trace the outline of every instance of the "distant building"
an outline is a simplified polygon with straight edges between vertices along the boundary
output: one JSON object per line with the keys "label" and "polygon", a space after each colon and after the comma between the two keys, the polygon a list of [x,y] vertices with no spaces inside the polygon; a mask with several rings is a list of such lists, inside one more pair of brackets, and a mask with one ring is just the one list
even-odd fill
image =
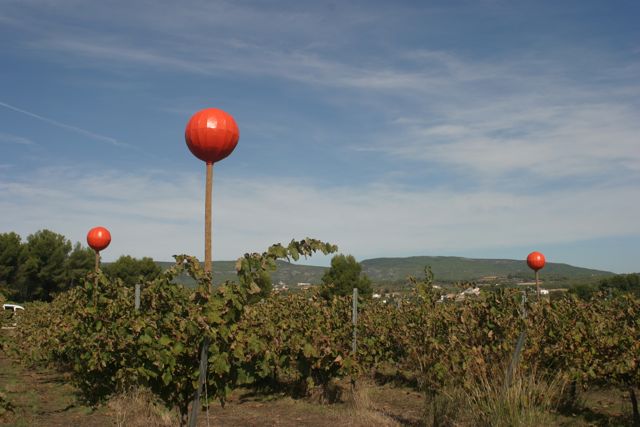
{"label": "distant building", "polygon": [[[536,284],[536,282],[534,281],[532,282],[521,282],[515,284],[518,286],[535,286]],[[544,282],[541,280],[540,279],[539,284],[541,284]]]}
{"label": "distant building", "polygon": [[440,300],[438,301],[442,302],[448,300],[463,301],[466,297],[477,296],[481,295],[479,286],[474,288],[470,287],[465,290],[459,293],[450,293],[445,295],[441,295]]}

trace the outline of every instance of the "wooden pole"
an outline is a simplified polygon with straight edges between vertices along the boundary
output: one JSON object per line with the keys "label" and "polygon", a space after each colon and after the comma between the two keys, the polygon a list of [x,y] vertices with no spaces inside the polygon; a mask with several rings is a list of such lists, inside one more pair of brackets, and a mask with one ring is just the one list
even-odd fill
{"label": "wooden pole", "polygon": [[205,254],[204,267],[205,271],[212,272],[212,197],[213,173],[213,163],[206,163],[206,179],[205,202]]}
{"label": "wooden pole", "polygon": [[[211,273],[211,279],[208,284],[208,293],[212,294],[212,283],[213,279],[212,264],[212,196],[213,174],[213,163],[206,162],[205,208],[205,243],[204,268],[205,272]],[[202,388],[206,381],[207,369],[209,340],[206,336],[201,343],[200,352],[199,379],[198,384],[191,407],[191,415],[189,419],[189,427],[195,427],[197,424],[197,419],[200,406],[200,396]]]}
{"label": "wooden pole", "polygon": [[94,307],[97,307],[97,291],[98,287],[99,279],[98,275],[100,267],[100,255],[98,250],[95,250],[95,277],[94,282],[93,297],[93,301]]}
{"label": "wooden pole", "polygon": [[536,287],[538,301],[540,298],[539,279],[539,272],[537,269],[535,272],[535,277]]}
{"label": "wooden pole", "polygon": [[352,305],[352,322],[353,326],[352,347],[352,351],[355,359],[357,352],[357,330],[358,308],[357,306],[358,302],[358,288],[353,288]]}

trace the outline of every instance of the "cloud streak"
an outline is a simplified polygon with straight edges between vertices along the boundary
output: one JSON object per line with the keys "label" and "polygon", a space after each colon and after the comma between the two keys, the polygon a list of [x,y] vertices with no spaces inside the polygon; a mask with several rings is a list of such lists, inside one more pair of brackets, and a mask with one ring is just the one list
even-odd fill
{"label": "cloud streak", "polygon": [[0,101],[0,106],[13,111],[36,119],[56,127],[70,131],[100,142],[107,143],[115,146],[128,147],[129,145],[118,141],[114,138],[95,133],[85,129],[75,126],[63,123],[37,114]]}
{"label": "cloud streak", "polygon": [[5,143],[15,144],[28,146],[29,145],[33,145],[34,143],[30,139],[23,137],[10,134],[2,133],[0,133],[0,143],[4,142]]}

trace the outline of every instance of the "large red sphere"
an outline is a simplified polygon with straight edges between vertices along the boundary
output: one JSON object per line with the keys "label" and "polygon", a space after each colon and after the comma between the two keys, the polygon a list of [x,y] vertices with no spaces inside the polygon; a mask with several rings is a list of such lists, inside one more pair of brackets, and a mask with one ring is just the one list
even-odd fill
{"label": "large red sphere", "polygon": [[106,228],[102,227],[94,227],[88,232],[87,237],[87,241],[89,246],[93,249],[98,252],[104,249],[109,245],[111,241],[111,237],[110,233]]}
{"label": "large red sphere", "polygon": [[198,158],[208,163],[214,163],[227,157],[235,148],[239,139],[239,129],[233,117],[224,111],[218,109],[211,108],[200,111],[193,115],[186,126],[185,133],[185,140],[190,151]]}
{"label": "large red sphere", "polygon": [[530,268],[536,271],[540,270],[541,269],[545,266],[545,258],[543,254],[539,252],[535,251],[529,254],[527,258],[527,263]]}

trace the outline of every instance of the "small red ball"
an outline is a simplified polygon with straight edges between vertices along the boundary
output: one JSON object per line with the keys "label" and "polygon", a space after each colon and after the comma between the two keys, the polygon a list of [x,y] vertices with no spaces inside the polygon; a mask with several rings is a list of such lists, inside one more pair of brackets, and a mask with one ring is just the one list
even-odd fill
{"label": "small red ball", "polygon": [[200,111],[194,114],[187,124],[185,131],[185,140],[188,147],[192,154],[204,161],[208,163],[214,163],[227,157],[235,148],[239,139],[239,129],[233,117],[224,111],[219,109],[209,108]]}
{"label": "small red ball", "polygon": [[543,254],[539,252],[535,251],[529,254],[527,258],[527,263],[530,268],[536,271],[540,270],[541,269],[545,266],[545,258]]}
{"label": "small red ball", "polygon": [[102,227],[94,227],[88,232],[87,237],[87,242],[89,246],[97,252],[98,252],[104,249],[109,245],[111,241],[111,237],[110,233],[106,228]]}

